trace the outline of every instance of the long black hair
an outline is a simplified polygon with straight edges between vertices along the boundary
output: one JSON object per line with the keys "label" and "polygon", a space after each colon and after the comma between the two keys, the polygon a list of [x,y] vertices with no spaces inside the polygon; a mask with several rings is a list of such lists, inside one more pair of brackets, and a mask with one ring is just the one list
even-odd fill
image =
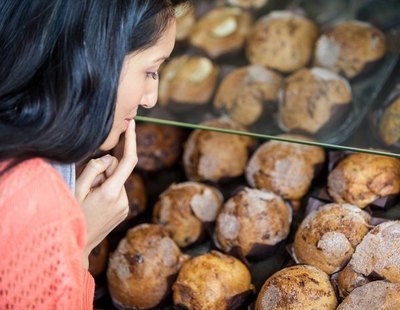
{"label": "long black hair", "polygon": [[0,4],[0,161],[12,158],[19,161],[34,157],[41,157],[66,163],[79,161],[95,151],[105,140],[111,129],[115,108],[116,95],[122,66],[125,56],[130,53],[143,50],[151,46],[160,38],[174,14],[173,8],[176,4],[187,1],[169,0],[1,0]]}

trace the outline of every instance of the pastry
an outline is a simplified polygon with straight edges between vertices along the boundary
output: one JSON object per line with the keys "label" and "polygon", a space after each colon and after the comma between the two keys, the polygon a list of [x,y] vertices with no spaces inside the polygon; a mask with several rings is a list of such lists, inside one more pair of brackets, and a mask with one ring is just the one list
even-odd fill
{"label": "pastry", "polygon": [[106,238],[92,250],[88,258],[89,264],[89,272],[93,275],[91,276],[96,277],[98,276],[105,271],[108,259],[109,251],[109,243],[108,238]]}
{"label": "pastry", "polygon": [[175,7],[176,25],[176,41],[179,42],[188,39],[189,36],[196,22],[196,20],[195,7],[191,5],[185,4],[187,3],[184,3],[180,4]]}
{"label": "pastry", "polygon": [[385,144],[389,145],[393,145],[397,144],[400,140],[400,97],[398,97],[385,109],[381,118],[379,122],[379,132],[381,137]]}

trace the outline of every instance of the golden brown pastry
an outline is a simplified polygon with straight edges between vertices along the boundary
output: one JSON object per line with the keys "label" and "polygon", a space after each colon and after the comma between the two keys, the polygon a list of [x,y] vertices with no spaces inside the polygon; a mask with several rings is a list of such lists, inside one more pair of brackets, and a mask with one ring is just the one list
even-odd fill
{"label": "golden brown pastry", "polygon": [[[231,178],[241,176],[244,172],[248,158],[249,150],[255,143],[254,139],[245,136],[222,133],[204,130],[194,130],[190,135],[184,147],[183,160],[186,175],[189,180],[196,181],[200,181],[207,180],[217,182],[225,178]],[[206,121],[201,125],[219,128],[244,131],[244,128],[231,120],[223,118]]]}
{"label": "golden brown pastry", "polygon": [[355,272],[351,267],[347,266],[338,273],[332,275],[332,279],[336,284],[338,291],[340,297],[344,299],[346,297],[357,287],[364,285],[370,282],[368,278],[363,275]]}
{"label": "golden brown pastry", "polygon": [[167,106],[172,102],[180,104],[201,105],[208,103],[211,99],[217,84],[217,80],[220,72],[219,67],[206,57],[183,55],[172,58],[163,68],[160,75],[159,94],[159,98],[158,102],[163,106]]}
{"label": "golden brown pastry", "polygon": [[279,125],[283,131],[301,131],[313,134],[317,133],[323,126],[328,124],[329,120],[335,116],[335,107],[345,107],[351,102],[352,98],[351,88],[347,80],[333,72],[325,69],[315,67],[310,69],[304,68],[290,75],[285,81],[282,91],[282,95],[278,97],[280,99],[279,106]]}
{"label": "golden brown pastry", "polygon": [[283,81],[282,76],[259,65],[251,65],[235,69],[226,76],[218,88],[214,100],[214,105],[216,109],[227,114],[233,120],[243,125],[251,125],[259,119],[268,101],[276,101],[279,90]]}
{"label": "golden brown pastry", "polygon": [[285,268],[272,275],[264,284],[258,296],[255,307],[255,310],[310,310],[323,309],[330,310],[336,309],[337,304],[337,300],[334,289],[331,284],[327,274],[315,267],[306,265],[299,265],[291,267]]}
{"label": "golden brown pastry", "polygon": [[110,257],[107,273],[108,285],[109,291],[113,302],[118,306],[124,308],[147,309],[157,306],[169,293],[172,283],[173,276],[177,274],[187,257],[181,253],[178,247],[161,226],[155,225],[142,224],[129,230],[126,235],[120,242],[117,248]]}
{"label": "golden brown pastry", "polygon": [[92,250],[89,256],[89,272],[93,275],[91,276],[95,277],[99,275],[104,272],[107,264],[109,252],[109,243],[108,238],[106,238]]}
{"label": "golden brown pastry", "polygon": [[337,310],[365,310],[367,309],[392,310],[400,309],[400,284],[395,284],[383,281],[374,281],[357,288],[338,306]]}
{"label": "golden brown pastry", "polygon": [[181,247],[189,246],[199,240],[205,232],[205,228],[204,223],[210,222],[214,222],[221,207],[223,202],[223,196],[216,188],[195,182],[185,182],[183,183],[170,185],[161,195],[153,210],[153,222],[164,226],[171,236],[172,239]]}
{"label": "golden brown pastry", "polygon": [[246,49],[248,58],[252,64],[257,64],[286,73],[290,73],[307,65],[312,57],[314,45],[318,35],[318,30],[316,25],[310,20],[304,17],[288,11],[274,11],[257,20],[248,37]]}
{"label": "golden brown pastry", "polygon": [[175,7],[176,25],[176,41],[182,41],[187,39],[193,28],[196,22],[196,19],[195,10],[194,6],[183,3],[184,4],[180,4]]}
{"label": "golden brown pastry", "polygon": [[132,173],[128,178],[125,183],[125,189],[128,197],[129,205],[129,211],[127,216],[125,220],[129,220],[135,217],[139,214],[145,211],[147,202],[146,189],[143,180],[140,175],[136,173]]}
{"label": "golden brown pastry", "polygon": [[353,205],[345,204],[342,205],[333,203],[322,206],[317,210],[310,213],[302,222],[295,235],[294,244],[294,250],[296,258],[300,263],[312,265],[317,267],[326,273],[331,274],[343,269],[351,258],[357,246],[368,232],[370,228],[370,215],[366,212]]}
{"label": "golden brown pastry", "polygon": [[380,59],[385,54],[386,48],[385,37],[382,32],[370,24],[358,21],[348,21],[338,24],[321,36],[316,43],[315,56],[315,65],[327,68],[331,70],[342,74],[349,78],[353,78],[362,72],[366,65]]}
{"label": "golden brown pastry", "polygon": [[[323,148],[296,143],[271,140],[262,144],[254,153],[250,159],[246,168],[246,174],[247,182],[253,187],[271,191],[289,200],[298,201],[306,194],[310,186],[314,176],[316,167],[323,164],[325,160],[325,154]],[[288,138],[299,140],[313,141],[309,138],[299,135],[281,135],[277,137]]]}
{"label": "golden brown pastry", "polygon": [[234,296],[254,290],[251,280],[251,274],[245,265],[236,258],[215,251],[192,258],[184,264],[173,287],[173,298],[174,304],[189,309],[198,310],[205,309],[212,310],[231,309],[228,306]]}
{"label": "golden brown pastry", "polygon": [[382,117],[379,122],[379,129],[380,135],[385,144],[390,145],[394,145],[400,141],[400,97],[397,97],[384,111]]}
{"label": "golden brown pastry", "polygon": [[202,50],[212,59],[216,59],[229,53],[240,51],[244,45],[245,39],[250,30],[252,18],[249,12],[244,11],[239,8],[229,7],[221,7],[217,7],[211,10],[198,21],[191,32],[189,40],[191,45]]}
{"label": "golden brown pastry", "polygon": [[270,192],[254,189],[246,188],[241,191],[229,199],[224,205],[217,218],[216,225],[216,238],[220,246],[224,251],[229,253],[233,247],[239,248],[242,255],[247,256],[255,250],[254,246],[272,246],[287,238],[289,233],[292,216],[291,208],[287,206],[281,197]]}
{"label": "golden brown pastry", "polygon": [[330,196],[338,203],[348,203],[364,208],[379,198],[386,197],[390,195],[396,195],[400,193],[400,160],[396,158],[370,154],[362,153],[355,153],[344,157],[329,174],[328,179],[328,191]]}

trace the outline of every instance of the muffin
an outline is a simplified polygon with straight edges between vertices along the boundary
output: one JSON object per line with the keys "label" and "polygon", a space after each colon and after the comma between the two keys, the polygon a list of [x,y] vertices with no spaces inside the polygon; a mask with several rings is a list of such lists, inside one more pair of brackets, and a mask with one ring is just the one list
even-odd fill
{"label": "muffin", "polygon": [[[316,170],[325,162],[325,154],[323,148],[296,143],[271,140],[262,144],[254,153],[250,159],[246,168],[246,174],[247,182],[253,187],[270,191],[296,203],[307,193],[314,177]],[[280,135],[281,138],[288,138],[307,141],[313,141],[306,137],[298,135]]]}
{"label": "muffin", "polygon": [[246,36],[249,33],[252,22],[252,17],[249,13],[238,8],[221,6],[214,8],[201,18],[192,29],[189,40],[191,45],[203,51],[212,59],[216,59],[230,53],[238,52],[243,48]]}
{"label": "muffin", "polygon": [[175,305],[187,309],[192,309],[196,310],[201,309],[217,310],[224,309],[240,309],[241,304],[239,296],[245,296],[253,291],[254,287],[251,283],[251,274],[245,265],[234,257],[228,256],[216,251],[211,252],[193,258],[184,264],[173,287],[173,300]]}
{"label": "muffin", "polygon": [[315,65],[327,68],[331,70],[339,73],[351,79],[358,75],[364,70],[367,65],[376,61],[384,56],[386,49],[385,37],[382,32],[370,24],[364,22],[354,21],[346,21],[338,24],[318,38],[315,50]]}
{"label": "muffin", "polygon": [[362,153],[355,153],[347,156],[337,164],[337,166],[329,173],[327,185],[329,194],[335,202],[342,203],[348,203],[364,208],[379,198],[387,197],[393,195],[398,195],[400,191],[400,160],[396,158],[370,154]]}
{"label": "muffin", "polygon": [[138,162],[136,167],[141,170],[146,171],[154,171],[171,167],[177,162],[181,154],[183,146],[184,134],[181,128],[148,123],[139,123],[136,127],[137,146]]}
{"label": "muffin", "polygon": [[216,188],[199,183],[193,182],[185,182],[183,183],[170,185],[161,195],[153,210],[153,222],[162,225],[169,233],[172,239],[181,247],[186,247],[200,240],[205,231],[205,224],[215,221],[223,202],[223,196]]}
{"label": "muffin", "polygon": [[356,272],[349,266],[347,266],[338,273],[332,275],[332,280],[336,285],[339,296],[343,299],[349,295],[355,288],[362,286],[370,282],[371,280],[363,275]]}
{"label": "muffin", "polygon": [[360,287],[356,289],[338,306],[337,310],[364,310],[368,309],[391,310],[400,309],[400,284],[396,284],[383,281],[374,281]]}
{"label": "muffin", "polygon": [[312,265],[329,274],[335,273],[344,268],[352,256],[357,246],[368,232],[370,228],[370,215],[357,207],[347,204],[340,205],[332,203],[323,206],[312,212],[304,219],[296,232],[294,242],[294,252],[297,259],[300,263]]}
{"label": "muffin", "polygon": [[196,17],[195,10],[194,6],[183,3],[184,4],[180,4],[175,7],[176,25],[176,41],[178,42],[186,40],[189,36],[196,22]]}
{"label": "muffin", "polygon": [[109,243],[108,238],[106,238],[92,250],[88,258],[89,262],[89,271],[93,277],[96,277],[105,271],[108,259],[109,251]]}
{"label": "muffin", "polygon": [[267,279],[260,291],[255,306],[255,310],[282,310],[291,309],[293,310],[336,309],[337,304],[337,300],[334,289],[330,283],[328,275],[314,266],[300,265],[291,267],[285,268],[277,272]]}
{"label": "muffin", "polygon": [[398,97],[385,109],[381,118],[379,122],[379,130],[380,136],[384,143],[388,145],[394,145],[400,143],[400,97]]}
{"label": "muffin", "polygon": [[[185,172],[188,179],[194,181],[207,181],[217,182],[225,179],[229,179],[243,175],[247,162],[249,154],[249,149],[255,144],[255,140],[249,137],[206,130],[194,130],[190,135],[184,147],[183,160]],[[206,121],[201,125],[219,128],[244,131],[244,128],[231,120],[223,118]]]}
{"label": "muffin", "polygon": [[347,80],[333,72],[325,69],[315,67],[310,69],[304,68],[294,73],[287,78],[282,89],[282,93],[279,97],[279,125],[283,131],[297,131],[315,134],[321,129],[329,124],[338,125],[346,115],[345,111],[352,99],[352,95],[350,86]]}
{"label": "muffin", "polygon": [[159,94],[158,101],[162,107],[174,105],[193,106],[204,105],[210,101],[216,87],[220,71],[219,67],[206,57],[183,55],[172,58],[163,68],[160,75]]}
{"label": "muffin", "polygon": [[126,236],[119,243],[117,248],[110,257],[107,273],[108,286],[111,297],[114,304],[119,307],[124,308],[145,309],[155,307],[169,294],[172,283],[181,266],[187,257],[181,253],[178,247],[168,235],[168,234],[162,227],[155,225],[142,224],[127,231]]}
{"label": "muffin", "polygon": [[275,245],[288,237],[292,216],[291,208],[285,204],[282,198],[270,192],[254,189],[246,188],[241,191],[229,199],[224,205],[217,218],[215,232],[217,241],[223,251],[229,253],[234,248],[238,248],[242,256],[262,256],[267,248]]}
{"label": "muffin", "polygon": [[146,190],[143,180],[140,175],[136,173],[132,173],[128,178],[125,183],[125,189],[128,197],[129,205],[129,211],[125,221],[129,220],[135,217],[139,214],[144,212],[146,208],[147,201]]}
{"label": "muffin", "polygon": [[266,109],[268,105],[275,107],[276,103],[272,104],[268,101],[276,101],[279,90],[283,81],[281,75],[265,68],[259,65],[251,65],[249,66],[241,67],[233,70],[226,76],[218,87],[214,101],[214,107],[219,111],[226,114],[233,120],[245,126],[250,125],[257,121]]}
{"label": "muffin", "polygon": [[316,25],[310,20],[304,17],[288,11],[274,11],[257,20],[248,37],[246,48],[247,55],[250,63],[257,64],[286,73],[293,72],[307,65],[310,61],[312,57],[314,45],[318,35],[318,30]]}

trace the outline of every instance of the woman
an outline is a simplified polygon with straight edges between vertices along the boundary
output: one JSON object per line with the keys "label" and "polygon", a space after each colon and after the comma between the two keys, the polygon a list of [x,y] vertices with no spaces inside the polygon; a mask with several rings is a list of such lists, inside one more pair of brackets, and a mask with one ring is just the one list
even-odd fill
{"label": "woman", "polygon": [[[172,0],[120,0],[116,1],[96,0],[1,0],[0,5],[0,232],[0,309],[92,309],[94,282],[87,270],[89,253],[128,213],[128,204],[124,184],[137,162],[134,118],[139,105],[149,108],[156,104],[158,80],[157,70],[173,49],[175,34],[175,23],[173,6],[184,1]],[[76,182],[75,198],[64,180],[51,164],[55,162],[68,164],[82,160],[98,150],[107,151],[114,147],[125,131],[124,157],[119,162],[109,154],[90,161]]]}

